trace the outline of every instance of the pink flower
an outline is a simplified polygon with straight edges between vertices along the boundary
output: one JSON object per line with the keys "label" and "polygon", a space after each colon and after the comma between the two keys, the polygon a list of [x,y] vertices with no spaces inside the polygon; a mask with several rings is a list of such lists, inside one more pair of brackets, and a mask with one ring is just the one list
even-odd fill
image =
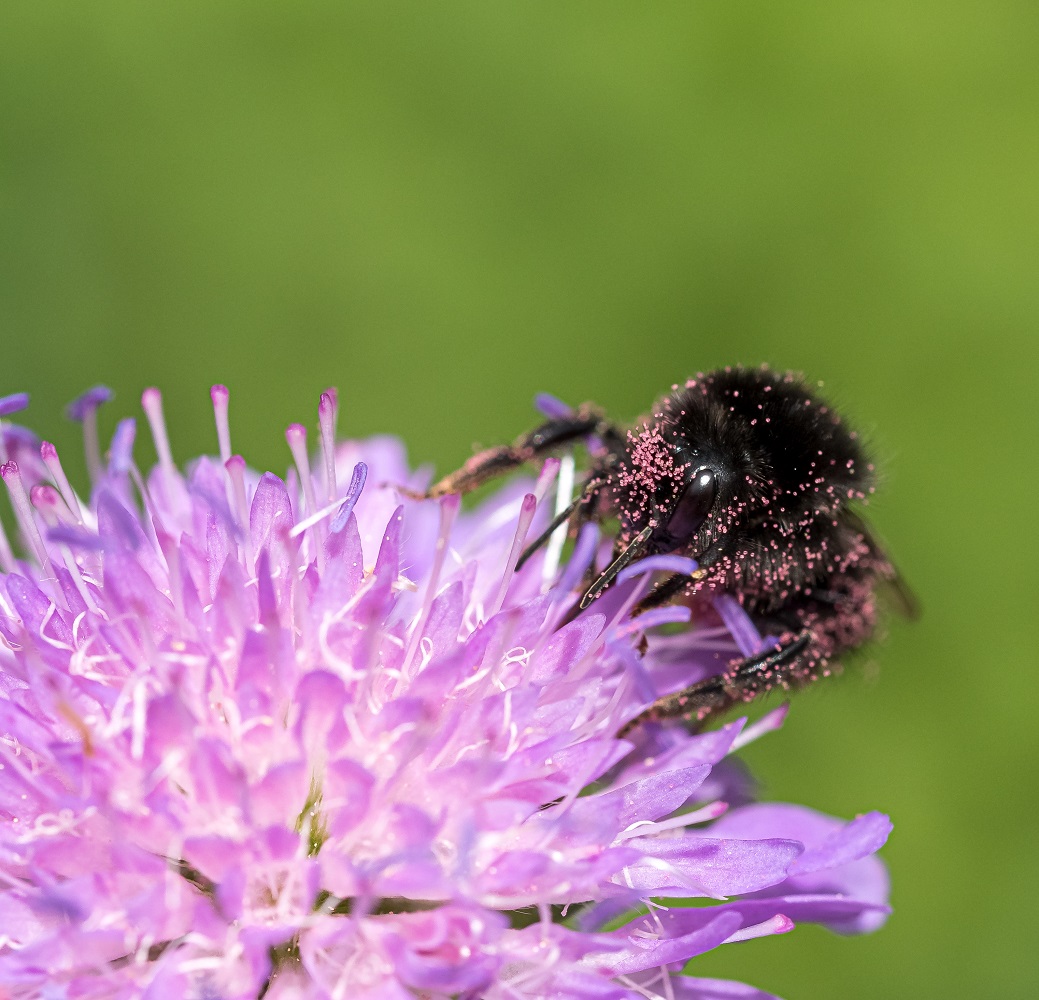
{"label": "pink flower", "polygon": [[[158,390],[142,397],[160,462],[145,478],[133,460],[134,421],[119,424],[104,467],[96,441],[95,409],[111,395],[98,386],[69,409],[83,425],[93,482],[89,503],[72,491],[54,447],[3,421],[27,403],[23,396],[0,399],[3,468],[24,560],[0,531],[0,871],[0,980],[9,997],[448,998],[761,997],[756,989],[681,974],[689,959],[717,946],[817,921],[843,932],[871,931],[886,915],[887,877],[875,855],[891,826],[873,812],[845,824],[799,806],[751,804],[746,777],[728,755],[782,722],[782,708],[749,728],[742,719],[704,735],[650,724],[620,740],[615,733],[656,695],[716,672],[754,628],[745,618],[662,636],[659,627],[689,617],[685,608],[665,608],[633,620],[630,613],[660,561],[648,560],[584,612],[572,618],[579,579],[598,549],[594,528],[585,530],[565,567],[552,547],[513,571],[524,541],[549,521],[558,462],[550,460],[536,482],[513,482],[469,513],[455,499],[401,504],[395,485],[422,488],[394,439],[335,443],[336,397],[326,392],[319,407],[320,449],[313,469],[302,426],[286,433],[296,466],[285,479],[253,472],[231,451],[226,388],[213,387],[221,459],[199,458],[182,474],[170,454]],[[710,899],[707,906],[668,908],[661,898]]]}

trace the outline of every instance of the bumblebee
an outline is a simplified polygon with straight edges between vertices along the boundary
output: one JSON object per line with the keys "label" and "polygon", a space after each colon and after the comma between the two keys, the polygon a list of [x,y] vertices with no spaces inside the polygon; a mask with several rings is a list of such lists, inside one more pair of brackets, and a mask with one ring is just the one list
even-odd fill
{"label": "bumblebee", "polygon": [[640,610],[680,600],[705,615],[721,594],[735,598],[763,634],[779,636],[773,648],[730,662],[725,672],[658,701],[626,727],[677,716],[701,722],[777,687],[796,688],[826,674],[834,658],[865,643],[875,633],[879,589],[890,589],[905,615],[916,615],[916,602],[858,510],[875,488],[875,471],[856,432],[799,375],[762,368],[729,367],[691,378],[655,404],[650,414],[627,429],[614,424],[592,403],[554,416],[510,445],[483,451],[426,491],[429,497],[468,492],[489,479],[579,441],[589,444],[590,464],[576,499],[523,554],[526,559],[565,521],[573,532],[589,521],[618,523],[611,562],[589,581],[578,606],[583,610],[595,601],[627,565],[644,556],[666,553],[692,557],[698,568],[689,575],[676,574],[662,581],[642,602]]}

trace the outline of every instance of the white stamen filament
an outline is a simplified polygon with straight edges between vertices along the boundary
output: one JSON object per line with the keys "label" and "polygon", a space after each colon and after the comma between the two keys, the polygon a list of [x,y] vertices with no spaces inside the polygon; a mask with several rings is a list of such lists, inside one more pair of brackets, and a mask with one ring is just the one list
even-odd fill
{"label": "white stamen filament", "polygon": [[459,560],[460,565],[466,561],[466,557],[472,554],[481,554],[485,551],[488,538],[498,533],[503,526],[514,523],[519,516],[524,502],[524,498],[517,498],[503,504],[491,513],[482,519],[471,536],[467,539]]}
{"label": "white stamen filament", "polygon": [[402,682],[406,682],[410,677],[410,668],[427,622],[437,590],[447,551],[449,538],[460,504],[460,496],[455,494],[444,497],[440,502],[440,521],[433,562],[423,598],[423,602],[418,618],[412,631],[404,661],[401,668]]}
{"label": "white stamen filament", "polygon": [[539,505],[541,504],[559,472],[561,465],[561,460],[550,456],[544,463],[537,477],[533,492]]}
{"label": "white stamen filament", "polygon": [[301,424],[291,424],[286,431],[286,439],[293,457],[299,477],[305,503],[305,509],[308,516],[314,513],[317,508],[308,454],[306,448],[306,430]]}
{"label": "white stamen filament", "polygon": [[63,561],[72,578],[78,592],[89,610],[95,614],[99,613],[98,608],[83,577],[81,570],[69,547],[63,544],[59,546]]}
{"label": "white stamen filament", "polygon": [[[647,856],[641,859],[640,864],[663,872],[674,879],[674,884],[690,891],[690,895],[702,895],[718,901],[725,901],[729,897],[711,891],[684,874],[672,863],[660,858]],[[623,869],[630,887],[630,876],[627,868]],[[675,895],[670,891],[664,895]]]}
{"label": "white stamen filament", "polygon": [[312,527],[336,512],[342,504],[341,500],[337,499],[295,524],[289,533],[289,538],[296,538]]}
{"label": "white stamen filament", "polygon": [[245,557],[245,563],[250,572],[255,572],[255,565],[252,547],[250,523],[250,516],[244,475],[245,471],[245,462],[241,455],[233,455],[225,464],[231,486],[234,503],[234,510],[237,516]]}
{"label": "white stamen filament", "polygon": [[69,482],[63,468],[55,446],[49,442],[42,442],[41,447],[41,458],[50,473],[61,496],[77,524],[83,525],[83,512],[79,499]]}
{"label": "white stamen filament", "polygon": [[132,699],[133,708],[132,717],[131,756],[136,760],[142,759],[144,750],[147,706],[147,695],[146,684],[142,679],[134,685]]}
{"label": "white stamen filament", "polygon": [[232,455],[229,421],[229,390],[222,383],[211,386],[211,399],[213,404],[219,451],[221,461],[226,464]]}
{"label": "white stamen filament", "polygon": [[651,835],[683,827],[716,819],[728,810],[728,803],[717,801],[699,809],[660,821],[637,821],[619,833],[615,839],[615,844],[637,837]]}
{"label": "white stamen filament", "polygon": [[[542,592],[547,592],[551,587],[557,573],[569,526],[565,522],[555,530],[548,541],[542,568]],[[575,474],[575,461],[572,454],[566,454],[561,461],[558,478],[554,516],[559,516],[572,502]]]}
{"label": "white stamen filament", "polygon": [[500,586],[489,617],[492,617],[500,611],[503,606],[506,595],[513,576],[516,564],[522,551],[523,545],[537,506],[536,497],[528,492],[523,498],[516,530]]}
{"label": "white stamen filament", "polygon": [[173,460],[163,411],[161,391],[154,387],[150,387],[142,393],[141,403],[148,420],[160,466],[168,476],[176,476],[176,468]]}
{"label": "white stamen filament", "polygon": [[[304,507],[308,520],[317,512],[317,502],[306,444],[307,437],[305,428],[299,424],[292,424],[286,431],[286,439],[295,463],[304,499]],[[314,529],[311,539],[319,567],[323,569],[325,533],[319,517],[314,523]]]}
{"label": "white stamen filament", "polygon": [[319,403],[319,423],[325,468],[326,491],[327,499],[331,502],[337,498],[338,492],[335,458],[336,425],[338,418],[338,392],[331,388],[321,395]]}
{"label": "white stamen filament", "polygon": [[32,507],[25,489],[19,468],[16,462],[11,461],[2,466],[2,475],[9,492],[16,517],[26,541],[32,549],[41,570],[47,574],[50,569],[50,559],[34,516]]}
{"label": "white stamen filament", "polygon": [[81,527],[75,519],[57,489],[49,485],[43,484],[36,484],[29,492],[30,502],[48,529],[62,524],[67,527]]}
{"label": "white stamen filament", "polygon": [[789,703],[785,703],[767,713],[751,725],[746,727],[733,741],[730,752],[734,752],[756,740],[766,733],[777,730],[781,727],[789,709]]}
{"label": "white stamen filament", "polygon": [[[619,982],[647,1000],[675,1000],[670,974],[665,967],[659,967],[660,978],[649,983],[637,983],[628,976],[624,975],[616,977]],[[664,993],[657,992],[651,988],[658,980],[663,987]]]}
{"label": "white stamen filament", "polygon": [[734,943],[764,936],[788,932],[793,929],[795,923],[783,914],[777,914],[770,918],[757,924],[741,928],[725,939],[722,943]]}
{"label": "white stamen filament", "polygon": [[90,407],[85,414],[82,422],[84,442],[84,452],[89,476],[93,485],[97,484],[103,476],[103,465],[100,451],[97,421],[97,407]]}

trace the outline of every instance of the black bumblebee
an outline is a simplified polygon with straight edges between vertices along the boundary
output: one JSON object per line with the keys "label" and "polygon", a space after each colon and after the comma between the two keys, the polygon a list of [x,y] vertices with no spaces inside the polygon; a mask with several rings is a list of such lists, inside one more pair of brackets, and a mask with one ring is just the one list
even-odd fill
{"label": "black bumblebee", "polygon": [[524,553],[524,559],[567,519],[575,532],[585,521],[619,521],[612,561],[588,585],[579,605],[587,608],[629,563],[644,556],[669,552],[694,558],[699,566],[695,573],[665,578],[643,601],[639,610],[679,600],[705,616],[720,593],[735,597],[763,634],[779,635],[778,645],[757,655],[731,662],[725,673],[661,700],[628,725],[625,731],[646,720],[680,716],[701,721],[778,686],[795,688],[827,673],[831,659],[868,641],[876,628],[878,588],[888,584],[907,616],[915,614],[915,601],[855,508],[874,490],[875,474],[856,433],[795,374],[734,367],[697,375],[656,403],[651,414],[625,431],[589,404],[554,418],[507,446],[484,451],[432,487],[424,496],[469,492],[490,478],[577,440],[588,442],[592,461],[578,497]]}

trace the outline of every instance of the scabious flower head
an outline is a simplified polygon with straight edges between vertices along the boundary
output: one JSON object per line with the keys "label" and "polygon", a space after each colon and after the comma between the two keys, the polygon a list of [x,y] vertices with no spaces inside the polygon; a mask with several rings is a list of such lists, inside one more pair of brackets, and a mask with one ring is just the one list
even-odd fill
{"label": "scabious flower head", "polygon": [[757,804],[732,751],[780,724],[783,710],[694,736],[676,723],[616,735],[653,697],[713,673],[762,641],[735,602],[720,606],[717,622],[674,628],[689,610],[668,607],[631,618],[653,572],[676,567],[674,557],[646,560],[581,614],[573,614],[580,581],[599,547],[595,527],[585,528],[565,566],[560,564],[561,537],[514,571],[522,548],[570,498],[573,464],[549,460],[536,482],[512,483],[468,512],[456,500],[401,502],[400,487],[423,488],[396,441],[335,442],[336,394],[321,396],[316,463],[299,424],[286,432],[294,467],[287,477],[255,473],[231,450],[227,389],[213,388],[220,455],[177,468],[172,457],[157,389],[142,398],[160,461],[146,477],[133,459],[135,422],[120,422],[102,464],[95,412],[110,394],[96,387],[69,408],[83,425],[93,488],[85,501],[70,486],[55,448],[6,420],[27,402],[21,395],[0,400],[0,450],[19,539],[0,543],[0,997],[350,998],[356,1000],[764,997],[752,987],[682,974],[690,959],[713,948],[816,920],[844,933],[874,929],[886,915],[887,875],[874,854],[889,833],[887,817],[872,812],[845,823],[795,805]]}

